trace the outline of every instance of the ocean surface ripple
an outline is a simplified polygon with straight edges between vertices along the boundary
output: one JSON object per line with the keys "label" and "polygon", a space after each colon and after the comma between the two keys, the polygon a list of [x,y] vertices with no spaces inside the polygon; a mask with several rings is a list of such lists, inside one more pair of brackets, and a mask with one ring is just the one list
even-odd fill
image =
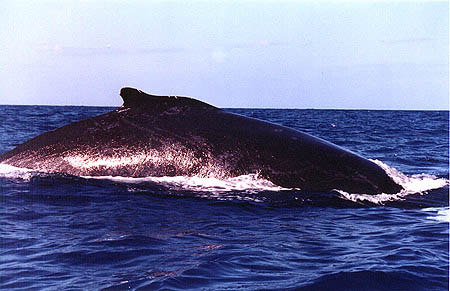
{"label": "ocean surface ripple", "polygon": [[[294,110],[256,109],[229,109],[236,113],[270,121],[313,134],[374,160],[403,184],[406,190],[401,193],[369,197],[363,193],[346,193],[338,190],[328,193],[306,193],[298,189],[283,189],[254,175],[248,175],[226,180],[173,177],[130,179],[122,177],[77,177],[61,174],[46,174],[0,165],[0,288],[8,290],[156,290],[160,289],[245,290],[275,289],[292,290],[448,290],[449,284],[449,146],[449,112],[443,111]],[[34,136],[72,122],[110,111],[108,107],[0,106],[0,153],[5,152]]]}

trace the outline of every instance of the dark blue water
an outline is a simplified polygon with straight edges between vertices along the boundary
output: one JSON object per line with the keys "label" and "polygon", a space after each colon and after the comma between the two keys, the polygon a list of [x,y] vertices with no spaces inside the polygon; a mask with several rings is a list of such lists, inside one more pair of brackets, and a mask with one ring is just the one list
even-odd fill
{"label": "dark blue water", "polygon": [[[153,182],[131,183],[117,181],[87,179],[62,175],[26,174],[4,170],[0,175],[0,287],[7,290],[63,289],[82,290],[179,289],[226,290],[281,289],[322,290],[447,290],[449,285],[449,209],[448,205],[449,113],[432,111],[370,111],[233,109],[237,113],[267,120],[319,136],[369,158],[378,160],[409,176],[408,187],[421,189],[419,193],[386,197],[378,196],[376,201],[365,200],[363,196],[343,196],[338,193],[304,193],[292,190],[274,191],[231,191],[220,193],[184,190]],[[10,106],[0,106],[0,154],[30,138],[68,123],[106,112],[112,108],[87,107]]]}

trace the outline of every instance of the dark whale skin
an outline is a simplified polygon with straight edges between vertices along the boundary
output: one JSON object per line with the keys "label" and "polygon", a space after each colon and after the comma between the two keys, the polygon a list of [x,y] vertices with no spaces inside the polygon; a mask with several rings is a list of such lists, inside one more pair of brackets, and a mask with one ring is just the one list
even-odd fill
{"label": "dark whale skin", "polygon": [[121,93],[124,103],[122,107],[105,114],[70,124],[38,136],[1,155],[0,162],[14,166],[52,173],[64,173],[80,176],[114,176],[135,177],[158,176],[192,176],[224,178],[256,173],[282,187],[297,188],[308,191],[330,191],[336,189],[352,193],[376,194],[381,193],[398,193],[402,188],[389,177],[384,170],[374,163],[358,155],[326,141],[292,129],[267,122],[230,113],[189,97],[165,96],[154,96],[133,88],[122,88]]}

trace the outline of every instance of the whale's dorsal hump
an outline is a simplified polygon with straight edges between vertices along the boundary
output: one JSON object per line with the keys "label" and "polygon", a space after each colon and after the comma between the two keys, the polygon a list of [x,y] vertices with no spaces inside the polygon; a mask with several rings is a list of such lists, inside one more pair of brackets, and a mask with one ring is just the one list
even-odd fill
{"label": "whale's dorsal hump", "polygon": [[190,97],[176,96],[163,96],[151,95],[144,92],[138,89],[129,87],[125,87],[120,90],[120,95],[124,102],[122,107],[133,108],[139,108],[157,106],[182,106],[197,107],[216,108],[213,106],[208,104]]}

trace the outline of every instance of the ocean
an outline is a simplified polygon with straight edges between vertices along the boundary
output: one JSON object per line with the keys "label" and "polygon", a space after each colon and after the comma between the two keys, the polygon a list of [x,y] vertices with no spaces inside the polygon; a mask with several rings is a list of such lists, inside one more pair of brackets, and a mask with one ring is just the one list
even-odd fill
{"label": "ocean", "polygon": [[[140,178],[108,177],[98,178],[39,173],[0,164],[0,288],[7,290],[181,290],[189,289],[208,290],[449,290],[449,111],[304,110],[284,109],[227,109],[233,112],[287,126],[327,140],[373,160],[385,169],[405,190],[395,194],[368,195],[338,191],[327,193],[306,193],[300,190],[282,188],[252,174],[225,180],[190,177],[154,177]],[[0,110],[0,154],[35,136],[72,122],[111,111],[108,107],[44,106],[15,106],[1,105]]]}

